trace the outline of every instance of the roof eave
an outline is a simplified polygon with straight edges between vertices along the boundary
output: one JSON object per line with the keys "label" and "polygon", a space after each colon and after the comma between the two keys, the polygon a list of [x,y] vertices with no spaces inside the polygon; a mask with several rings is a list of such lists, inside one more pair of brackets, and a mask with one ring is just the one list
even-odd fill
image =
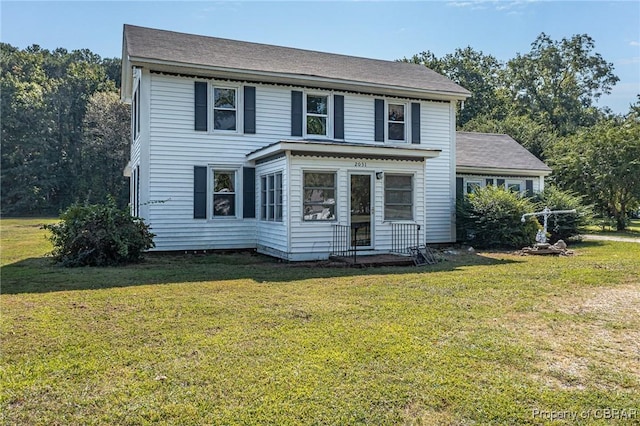
{"label": "roof eave", "polygon": [[[193,64],[186,64],[181,62],[161,60],[150,58],[126,56],[130,66],[141,66],[161,72],[178,73],[200,75],[204,77],[210,77],[246,80],[289,85],[300,85],[337,90],[356,91],[394,96],[402,96],[445,101],[462,101],[471,96],[471,92],[465,91],[456,92],[436,90],[428,90],[416,88],[379,84],[359,81],[345,80],[316,76],[230,68]],[[125,57],[125,52],[123,52],[123,60]]]}
{"label": "roof eave", "polygon": [[122,101],[126,103],[131,103],[131,99],[133,80],[133,72],[130,58],[128,53],[128,49],[126,35],[126,30],[123,33],[122,53],[121,72],[121,81],[120,96]]}
{"label": "roof eave", "polygon": [[532,176],[537,177],[544,176],[548,176],[552,173],[551,169],[544,170],[532,169],[504,168],[482,167],[458,165],[456,167],[456,173],[463,174],[477,174],[514,176]]}
{"label": "roof eave", "polygon": [[397,158],[414,159],[418,160],[439,157],[441,149],[418,148],[414,147],[387,146],[366,144],[356,144],[329,142],[287,141],[281,141],[247,154],[247,160],[254,161],[273,156],[285,152],[293,152],[311,155],[338,156],[350,155],[363,157],[372,156],[392,159]]}

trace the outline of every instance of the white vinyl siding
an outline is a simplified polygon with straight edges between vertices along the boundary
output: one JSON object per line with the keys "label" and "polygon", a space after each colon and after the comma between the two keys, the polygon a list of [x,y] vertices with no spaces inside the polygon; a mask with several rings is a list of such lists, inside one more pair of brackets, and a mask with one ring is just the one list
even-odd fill
{"label": "white vinyl siding", "polygon": [[[351,173],[364,174],[370,173],[375,176],[375,170],[383,170],[385,174],[396,174],[411,175],[414,183],[414,220],[410,223],[423,224],[425,217],[424,176],[424,162],[412,161],[353,159],[305,156],[292,156],[290,162],[290,202],[289,206],[291,229],[290,260],[303,260],[326,259],[331,251],[334,224],[349,225],[349,177]],[[336,221],[303,221],[303,197],[303,173],[310,170],[336,173],[336,195]],[[384,188],[383,181],[374,178],[373,201],[372,209],[373,213],[374,245],[373,250],[380,252],[390,252],[392,243],[392,221],[384,221]],[[425,231],[422,225],[420,237],[423,244]]]}
{"label": "white vinyl siding", "polygon": [[[288,176],[286,168],[286,158],[282,157],[275,160],[256,165],[256,175],[257,179],[271,175],[282,174],[282,201],[283,209],[281,221],[267,221],[259,220],[257,223],[257,248],[258,252],[287,259],[288,245],[288,230],[287,225],[289,217],[287,208],[288,204]],[[259,192],[261,191],[256,191],[257,197],[260,197]]]}
{"label": "white vinyl siding", "polygon": [[443,150],[438,157],[426,161],[426,200],[427,210],[426,217],[427,243],[444,243],[453,241],[452,230],[455,217],[455,160],[452,154],[454,150],[452,129],[456,126],[452,121],[451,107],[449,103],[443,103],[428,102],[422,104],[421,113],[421,144],[434,148]]}
{"label": "white vinyl siding", "polygon": [[[354,169],[354,160],[342,158],[284,157],[256,166],[256,219],[242,219],[243,167],[254,167],[245,159],[248,153],[290,137],[291,125],[291,90],[301,90],[297,87],[253,84],[256,88],[256,135],[239,132],[194,132],[194,78],[155,74],[143,70],[140,146],[132,146],[132,168],[136,163],[133,158],[138,158],[141,166],[141,214],[151,226],[155,234],[156,250],[189,250],[255,248],[259,251],[294,260],[306,258],[326,258],[331,249],[332,223],[348,224],[348,171],[357,171],[413,174],[414,178],[414,221],[422,226],[422,235],[434,242],[450,242],[450,190],[456,186],[449,181],[451,140],[449,103],[421,101],[422,146],[443,149],[440,157],[422,162],[366,159],[367,169]],[[236,171],[236,218],[193,220],[194,165]],[[336,172],[336,221],[316,222],[303,220],[303,170]],[[344,96],[345,143],[374,143],[374,96],[336,92]],[[260,221],[260,175],[282,172],[283,186],[283,222]],[[381,181],[374,179],[375,250],[385,250],[391,248],[391,224],[384,222],[383,211],[384,190]],[[319,90],[330,96],[333,92]]]}

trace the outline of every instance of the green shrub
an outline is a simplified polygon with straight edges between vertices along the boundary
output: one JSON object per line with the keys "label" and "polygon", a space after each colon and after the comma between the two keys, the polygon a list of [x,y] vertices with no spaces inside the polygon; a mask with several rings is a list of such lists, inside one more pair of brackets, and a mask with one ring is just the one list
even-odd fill
{"label": "green shrub", "polygon": [[488,186],[483,188],[479,188],[472,194],[466,196],[458,201],[457,209],[458,239],[479,248],[505,247],[514,248],[521,248],[535,243],[535,238],[539,225],[534,218],[528,218],[524,223],[520,221],[523,214],[534,211],[535,207],[531,201],[501,187]]}
{"label": "green shrub", "polygon": [[139,218],[132,217],[127,209],[119,209],[112,197],[104,204],[89,205],[77,203],[67,208],[61,215],[61,222],[43,227],[51,232],[50,239],[54,246],[53,255],[55,260],[64,266],[74,267],[79,266],[109,266],[137,262],[141,260],[144,251],[155,246],[153,239],[154,235],[149,230],[149,226]]}
{"label": "green shrub", "polygon": [[[547,228],[549,242],[553,244],[561,239],[566,240],[569,238],[578,236],[582,232],[584,227],[588,225],[592,219],[593,214],[590,206],[583,205],[583,197],[567,191],[563,191],[553,186],[547,186],[543,192],[534,196],[533,199],[537,206],[537,211],[540,211],[547,207],[551,210],[567,210],[576,209],[577,214],[570,214],[550,215],[548,219]],[[541,225],[543,224],[543,219],[541,216],[537,218]]]}

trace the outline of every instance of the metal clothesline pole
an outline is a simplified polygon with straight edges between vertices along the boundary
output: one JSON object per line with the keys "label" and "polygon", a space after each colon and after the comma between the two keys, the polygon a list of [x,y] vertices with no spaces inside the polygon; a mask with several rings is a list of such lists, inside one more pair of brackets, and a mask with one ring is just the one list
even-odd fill
{"label": "metal clothesline pole", "polygon": [[527,217],[534,216],[543,216],[543,229],[542,234],[539,230],[536,239],[538,242],[543,244],[547,242],[546,234],[547,234],[548,217],[553,214],[573,214],[577,213],[576,209],[566,210],[560,210],[552,211],[546,206],[542,211],[538,212],[531,213],[527,213],[523,214],[521,218],[521,222],[524,223]]}

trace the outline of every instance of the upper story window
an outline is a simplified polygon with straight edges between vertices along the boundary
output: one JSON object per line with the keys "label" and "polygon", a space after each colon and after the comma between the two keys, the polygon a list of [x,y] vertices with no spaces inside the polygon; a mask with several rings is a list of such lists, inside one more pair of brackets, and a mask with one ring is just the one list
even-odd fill
{"label": "upper story window", "polygon": [[325,137],[329,136],[329,95],[310,94],[306,94],[305,111],[306,118],[305,122],[306,126],[305,133],[309,136],[320,136]]}
{"label": "upper story window", "polygon": [[237,89],[233,88],[214,87],[213,92],[213,114],[214,130],[235,131],[237,130],[237,121],[238,117],[237,104]]}
{"label": "upper story window", "polygon": [[421,144],[421,125],[420,121],[421,113],[421,102],[400,102],[397,100],[374,99],[374,140],[377,142]]}
{"label": "upper story window", "polygon": [[389,141],[400,142],[406,142],[406,104],[388,103],[387,106],[387,138]]}
{"label": "upper story window", "polygon": [[140,133],[140,81],[139,78],[132,99],[131,111],[132,117],[131,121],[132,131],[132,136],[134,141],[137,139]]}

